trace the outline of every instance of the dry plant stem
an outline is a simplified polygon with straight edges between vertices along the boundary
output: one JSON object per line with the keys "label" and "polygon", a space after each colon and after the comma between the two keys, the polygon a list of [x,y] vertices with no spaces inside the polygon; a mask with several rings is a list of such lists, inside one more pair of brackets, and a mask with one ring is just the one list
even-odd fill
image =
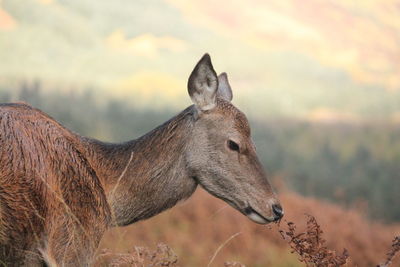
{"label": "dry plant stem", "polygon": [[89,237],[90,235],[82,225],[78,218],[76,216],[71,210],[70,208],[64,200],[64,198],[57,193],[43,177],[40,177],[40,178],[45,186],[48,188],[49,192],[51,192],[56,198],[58,200],[62,203],[66,211],[71,217],[72,219],[76,221],[77,224],[81,229],[85,235]]}
{"label": "dry plant stem", "polygon": [[225,262],[224,265],[226,267],[246,267],[245,265],[238,262]]}
{"label": "dry plant stem", "polygon": [[222,244],[221,244],[215,252],[213,256],[207,266],[208,267],[210,267],[212,263],[221,249],[234,238],[240,234],[242,233],[240,232],[238,232],[236,233],[230,237]]}
{"label": "dry plant stem", "polygon": [[[121,174],[118,178],[117,182],[114,187],[110,194],[110,199],[114,199],[113,198],[118,187],[122,178],[124,177],[133,158],[133,152],[131,152],[130,157],[126,165]],[[112,211],[112,217],[113,223],[117,223],[115,221],[115,215]]]}
{"label": "dry plant stem", "polygon": [[322,237],[323,232],[316,220],[314,216],[308,215],[306,232],[296,233],[296,225],[292,222],[287,222],[288,230],[279,230],[279,231],[283,239],[287,241],[292,249],[292,253],[295,252],[300,256],[299,261],[304,263],[308,266],[329,267],[347,265],[347,261],[349,256],[347,251],[345,248],[342,254],[337,254],[337,252],[328,249],[325,245],[326,241]]}
{"label": "dry plant stem", "polygon": [[120,267],[124,266],[147,267],[176,267],[178,259],[176,255],[171,248],[164,244],[158,244],[156,250],[151,250],[145,247],[135,247],[131,252],[127,253],[112,253],[105,249],[99,256],[96,260],[101,260],[105,258],[110,257],[109,262],[102,262],[96,266],[107,266]]}
{"label": "dry plant stem", "polygon": [[[124,177],[133,158],[133,152],[131,152],[130,157],[126,165],[121,174],[118,178],[117,182],[113,188],[110,194],[110,199],[114,199],[113,198],[118,187],[122,178]],[[113,209],[111,209],[111,219],[112,225],[117,225],[117,222],[115,214]],[[119,236],[119,240],[122,240],[123,235],[120,230],[117,232]]]}
{"label": "dry plant stem", "polygon": [[379,267],[387,267],[391,265],[393,260],[400,250],[400,236],[397,236],[393,239],[391,247],[388,253],[387,252],[387,257],[385,263],[381,265],[376,266]]}
{"label": "dry plant stem", "polygon": [[[304,263],[306,266],[321,267],[352,266],[361,266],[349,261],[349,256],[346,250],[341,253],[328,249],[325,245],[326,241],[323,237],[323,231],[313,216],[308,215],[306,229],[303,233],[298,231],[295,223],[291,222],[286,222],[288,229],[278,230],[285,241],[286,240],[292,249],[292,253],[297,253],[299,256],[299,261]],[[166,266],[170,267],[177,266],[177,255],[166,245],[158,244],[157,249],[153,250],[142,247],[136,247],[129,253],[111,253],[106,249],[96,258],[102,262],[102,257],[106,258],[109,257],[107,266],[135,266],[139,267],[150,266]],[[396,236],[393,240],[390,250],[388,251],[385,263],[375,266],[380,267],[387,267],[393,264],[394,258],[399,254],[400,248],[400,236]],[[218,247],[207,266],[210,267],[220,252],[230,241],[242,232],[238,232],[231,236]],[[246,266],[238,262],[225,262],[224,267],[244,267]],[[95,265],[98,266],[106,266],[104,265]]]}

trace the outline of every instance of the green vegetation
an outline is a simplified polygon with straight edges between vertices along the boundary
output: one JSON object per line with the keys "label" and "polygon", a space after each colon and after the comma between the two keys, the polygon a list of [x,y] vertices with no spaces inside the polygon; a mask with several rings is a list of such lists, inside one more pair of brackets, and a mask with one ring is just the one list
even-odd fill
{"label": "green vegetation", "polygon": [[347,205],[355,205],[359,208],[366,209],[374,220],[383,220],[400,221],[400,209],[396,204],[400,198],[400,178],[400,141],[398,137],[400,133],[400,125],[383,122],[368,123],[355,125],[349,124],[321,124],[298,121],[277,120],[253,124],[253,135],[258,147],[258,151],[272,175],[281,175],[293,189],[305,195],[311,195],[329,199]]}
{"label": "green vegetation", "polygon": [[[400,125],[378,121],[361,124],[322,124],[284,119],[270,119],[263,121],[251,120],[254,141],[257,145],[259,155],[270,175],[282,177],[291,188],[305,195],[317,196],[347,205],[354,205],[366,209],[374,220],[400,221],[400,206],[394,204],[400,199],[400,164]],[[108,141],[124,141],[140,136],[173,116],[177,111],[168,110],[160,111],[137,109],[121,101],[114,100],[103,104],[97,101],[95,90],[83,90],[79,93],[52,90],[43,92],[39,82],[30,84],[24,83],[11,92],[0,88],[0,102],[15,101],[25,101],[41,109],[71,129],[83,135],[91,136]]]}

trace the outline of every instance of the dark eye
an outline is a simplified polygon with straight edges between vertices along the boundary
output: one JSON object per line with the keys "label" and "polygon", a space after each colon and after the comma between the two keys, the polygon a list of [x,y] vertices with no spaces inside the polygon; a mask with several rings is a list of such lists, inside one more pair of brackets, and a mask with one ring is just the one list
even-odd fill
{"label": "dark eye", "polygon": [[231,150],[235,151],[239,151],[240,147],[239,146],[237,143],[231,140],[228,140],[228,146]]}

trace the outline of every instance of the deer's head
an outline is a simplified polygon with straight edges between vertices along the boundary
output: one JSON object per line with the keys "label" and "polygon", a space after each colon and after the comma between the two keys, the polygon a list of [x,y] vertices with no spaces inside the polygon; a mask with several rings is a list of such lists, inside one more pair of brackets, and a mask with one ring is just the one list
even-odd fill
{"label": "deer's head", "polygon": [[232,97],[232,91],[228,82],[227,76],[224,72],[218,76],[213,68],[209,54],[205,54],[195,67],[188,80],[188,91],[196,110],[196,119],[194,123],[193,134],[187,154],[188,164],[193,176],[204,189],[213,195],[225,201],[255,222],[263,224],[279,220],[283,215],[283,210],[268,180],[261,164],[257,156],[255,146],[251,138],[249,124],[245,115],[231,103]]}

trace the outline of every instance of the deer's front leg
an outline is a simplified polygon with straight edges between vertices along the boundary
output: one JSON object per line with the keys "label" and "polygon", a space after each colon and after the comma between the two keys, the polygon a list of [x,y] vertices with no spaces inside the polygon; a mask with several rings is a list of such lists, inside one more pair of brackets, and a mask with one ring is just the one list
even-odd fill
{"label": "deer's front leg", "polygon": [[50,266],[89,266],[92,262],[96,250],[106,227],[102,225],[92,225],[88,227],[81,224],[72,218],[65,220],[60,220],[53,225],[50,231],[45,247],[41,252],[46,263]]}

